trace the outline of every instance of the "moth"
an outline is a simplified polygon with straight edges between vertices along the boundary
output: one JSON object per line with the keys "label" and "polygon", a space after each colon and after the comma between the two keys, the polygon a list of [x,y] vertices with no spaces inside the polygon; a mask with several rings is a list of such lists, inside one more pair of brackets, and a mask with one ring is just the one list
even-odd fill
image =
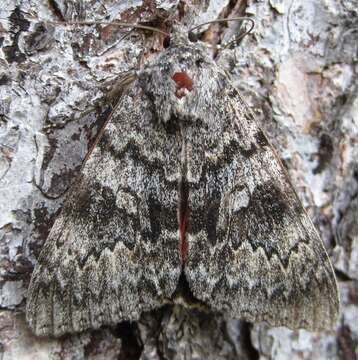
{"label": "moth", "polygon": [[255,322],[265,321],[274,326],[320,330],[333,328],[338,314],[339,302],[334,271],[322,242],[290,182],[288,175],[263,131],[259,128],[252,113],[224,71],[217,66],[204,45],[191,43],[185,35],[178,33],[171,35],[171,44],[140,70],[129,87],[122,95],[97,144],[86,161],[78,178],[68,195],[60,215],[56,220],[40,255],[29,286],[26,313],[28,322],[35,334],[56,336],[93,329],[127,320],[137,320],[143,312],[153,310],[169,302],[174,303],[184,288],[200,303],[229,317]]}

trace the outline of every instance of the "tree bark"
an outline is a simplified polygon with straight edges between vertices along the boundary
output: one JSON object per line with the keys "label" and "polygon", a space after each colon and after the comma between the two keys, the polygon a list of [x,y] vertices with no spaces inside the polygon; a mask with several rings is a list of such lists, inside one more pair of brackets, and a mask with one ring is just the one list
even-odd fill
{"label": "tree bark", "polygon": [[[87,1],[57,0],[24,2],[0,0],[0,248],[1,252],[0,313],[0,353],[3,359],[294,359],[302,358],[323,359],[356,359],[358,354],[358,231],[357,223],[358,157],[358,84],[357,80],[358,6],[355,0],[334,1],[326,0],[228,0],[216,1],[140,0],[126,1],[92,0]],[[227,319],[221,315],[169,306],[142,316],[138,323],[124,322],[112,328],[105,328],[59,339],[37,339],[27,328],[24,315],[27,288],[33,267],[64,199],[64,195],[79,171],[82,162],[111,109],[111,104],[116,97],[116,82],[128,71],[139,68],[150,56],[162,50],[162,38],[155,33],[132,31],[124,37],[123,28],[102,24],[88,26],[69,22],[116,20],[134,23],[141,22],[169,32],[173,24],[179,23],[185,29],[210,20],[236,16],[252,16],[257,24],[252,35],[245,37],[235,49],[224,50],[216,54],[216,61],[231,74],[234,83],[254,110],[261,127],[265,130],[287,168],[300,197],[319,231],[333,263],[338,278],[341,295],[341,315],[334,332],[314,333],[303,330],[296,331]],[[203,27],[202,39],[213,42],[227,41],[239,28],[239,22]]]}

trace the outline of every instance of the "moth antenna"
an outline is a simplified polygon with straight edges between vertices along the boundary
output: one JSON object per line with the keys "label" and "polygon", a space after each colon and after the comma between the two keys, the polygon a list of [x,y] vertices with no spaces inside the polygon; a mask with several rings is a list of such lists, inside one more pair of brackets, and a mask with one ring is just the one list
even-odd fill
{"label": "moth antenna", "polygon": [[157,32],[165,36],[169,36],[170,35],[166,32],[154,27],[138,24],[129,23],[114,21],[62,21],[46,21],[47,23],[55,25],[60,25],[64,26],[73,25],[82,25],[86,26],[99,25],[103,24],[104,25],[113,25],[121,27],[133,28],[136,29],[149,30],[153,32]]}
{"label": "moth antenna", "polygon": [[221,45],[217,45],[216,48],[221,50],[231,46],[231,45],[235,43],[237,44],[239,40],[246,36],[247,35],[252,31],[255,26],[255,22],[252,18],[248,17],[236,17],[234,18],[227,18],[214,20],[203,23],[196,26],[192,28],[188,31],[188,35],[189,39],[193,39],[196,40],[196,36],[193,33],[194,30],[196,30],[201,27],[208,24],[225,22],[232,21],[248,21],[252,24],[251,25],[249,29],[243,33],[235,37],[235,39],[225,44]]}

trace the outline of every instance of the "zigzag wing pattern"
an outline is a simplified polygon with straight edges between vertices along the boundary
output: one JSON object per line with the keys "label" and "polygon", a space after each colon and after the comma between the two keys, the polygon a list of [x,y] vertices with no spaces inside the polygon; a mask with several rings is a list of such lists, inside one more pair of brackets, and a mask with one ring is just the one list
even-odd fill
{"label": "zigzag wing pattern", "polygon": [[297,196],[279,159],[263,133],[258,127],[251,113],[227,79],[218,74],[212,78],[221,80],[217,87],[223,89],[220,97],[215,98],[215,111],[212,122],[198,127],[196,122],[186,128],[184,139],[193,150],[187,153],[188,173],[197,175],[188,177],[190,189],[188,202],[190,206],[190,218],[187,238],[189,250],[185,273],[194,296],[210,305],[214,309],[235,318],[243,318],[251,322],[266,321],[271,325],[318,330],[331,328],[335,323],[339,307],[337,287],[333,270],[321,240]]}
{"label": "zigzag wing pattern", "polygon": [[160,306],[165,298],[169,298],[175,290],[181,270],[181,264],[178,248],[179,244],[177,210],[178,197],[177,192],[180,165],[177,134],[168,135],[162,125],[154,121],[147,98],[135,87],[123,98],[120,105],[106,126],[103,136],[82,169],[82,173],[67,198],[61,213],[54,225],[42,251],[33,275],[28,293],[27,320],[36,334],[58,336],[68,332],[77,332],[107,324],[115,324],[125,319],[134,320],[144,311]]}

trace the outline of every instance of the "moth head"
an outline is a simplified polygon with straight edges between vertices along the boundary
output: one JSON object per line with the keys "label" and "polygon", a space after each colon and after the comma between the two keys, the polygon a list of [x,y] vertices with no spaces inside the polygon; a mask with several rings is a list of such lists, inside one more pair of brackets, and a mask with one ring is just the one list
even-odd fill
{"label": "moth head", "polygon": [[251,23],[251,27],[248,31],[241,33],[223,47],[224,48],[235,43],[252,30],[255,22],[249,18],[234,18],[232,19],[221,19],[198,25],[188,31],[178,26],[174,26],[172,32],[164,43],[164,51],[145,65],[143,69],[138,75],[139,82],[144,92],[154,104],[153,108],[159,121],[166,122],[174,118],[180,121],[198,121],[209,123],[216,120],[209,118],[215,107],[214,99],[220,97],[229,90],[224,88],[227,83],[226,75],[214,62],[210,49],[202,43],[196,41],[195,30],[209,23],[247,20]]}
{"label": "moth head", "polygon": [[139,82],[144,92],[154,104],[154,108],[157,113],[157,118],[161,121],[166,122],[173,117],[184,119],[193,119],[194,113],[197,114],[196,108],[201,105],[203,109],[208,107],[205,103],[211,100],[218,88],[217,83],[220,79],[217,74],[218,68],[212,58],[206,47],[200,44],[195,44],[191,43],[186,32],[175,32],[170,39],[170,45],[154,59],[146,64],[143,69],[138,75]]}

